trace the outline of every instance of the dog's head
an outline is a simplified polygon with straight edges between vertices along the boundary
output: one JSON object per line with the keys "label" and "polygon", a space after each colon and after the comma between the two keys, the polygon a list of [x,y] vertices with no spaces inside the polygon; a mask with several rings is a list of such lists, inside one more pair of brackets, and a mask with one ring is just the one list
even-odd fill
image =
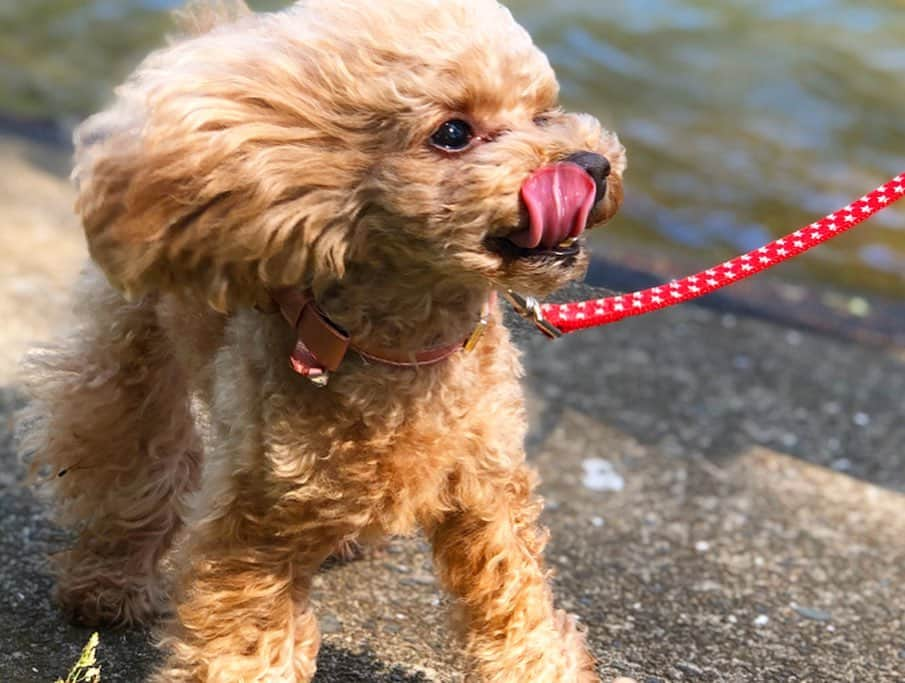
{"label": "dog's head", "polygon": [[582,275],[587,263],[581,233],[613,216],[621,201],[625,153],[617,138],[590,116],[564,113],[557,105],[558,85],[547,60],[504,7],[490,0],[306,0],[279,14],[242,16],[151,55],[119,91],[116,105],[86,122],[77,134],[79,205],[92,254],[114,283],[129,292],[179,288],[201,292],[217,309],[261,301],[272,288],[339,281],[356,262],[387,262],[404,278],[407,267],[471,287],[480,281],[542,295]]}

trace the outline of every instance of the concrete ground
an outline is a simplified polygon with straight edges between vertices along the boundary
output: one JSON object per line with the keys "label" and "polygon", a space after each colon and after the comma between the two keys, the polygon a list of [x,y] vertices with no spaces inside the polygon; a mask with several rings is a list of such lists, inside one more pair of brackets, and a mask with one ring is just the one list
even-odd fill
{"label": "concrete ground", "polygon": [[[905,357],[899,349],[860,345],[732,314],[686,306],[552,343],[521,327],[533,424],[528,452],[543,476],[547,523],[554,532],[547,559],[555,569],[557,601],[586,623],[603,681],[626,675],[644,683],[675,681],[903,681],[905,672]],[[14,364],[31,339],[47,337],[66,309],[65,289],[85,255],[69,209],[72,197],[64,178],[65,151],[0,136],[0,320],[0,490],[0,682],[50,683],[74,661],[91,631],[68,625],[52,604],[46,555],[65,546],[66,537],[49,523],[41,505],[20,485],[22,473],[12,446],[13,410],[21,400]],[[325,637],[318,682],[462,681],[462,664],[445,624],[446,599],[434,581],[424,542],[400,539],[358,561],[330,566],[317,577],[315,596]],[[106,682],[140,682],[156,657],[144,631],[101,632],[100,658]]]}

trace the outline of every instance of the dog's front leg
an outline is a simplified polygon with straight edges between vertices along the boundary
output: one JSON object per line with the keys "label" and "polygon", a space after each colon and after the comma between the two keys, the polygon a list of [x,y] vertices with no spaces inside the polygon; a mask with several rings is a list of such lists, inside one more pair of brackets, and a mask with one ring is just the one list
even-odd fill
{"label": "dog's front leg", "polygon": [[445,585],[460,601],[466,633],[466,646],[479,678],[486,683],[583,683],[599,680],[584,640],[572,617],[554,609],[548,575],[543,566],[542,555],[548,532],[536,523],[543,504],[533,493],[536,475],[531,468],[520,464],[514,470],[489,477],[459,478],[455,494],[460,508],[428,527],[439,573]]}
{"label": "dog's front leg", "polygon": [[167,655],[166,662],[151,680],[156,683],[306,683],[314,677],[320,638],[315,617],[309,603],[310,582],[318,567],[342,539],[346,529],[334,524],[324,524],[318,508],[312,502],[299,506],[293,511],[277,504],[269,510],[263,505],[247,505],[252,496],[261,496],[261,488],[251,487],[239,493],[225,516],[202,523],[191,530],[192,538],[181,554],[181,575],[175,601],[175,613],[166,625],[161,644]]}

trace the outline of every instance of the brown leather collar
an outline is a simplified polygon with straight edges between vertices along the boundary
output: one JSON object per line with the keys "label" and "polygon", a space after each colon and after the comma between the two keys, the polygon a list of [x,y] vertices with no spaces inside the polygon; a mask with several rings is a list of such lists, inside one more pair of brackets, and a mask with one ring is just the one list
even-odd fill
{"label": "brown leather collar", "polygon": [[318,306],[311,291],[294,288],[274,290],[271,294],[282,315],[297,334],[296,345],[290,357],[290,364],[294,371],[320,386],[325,386],[329,379],[329,374],[339,368],[348,351],[352,350],[369,362],[396,367],[418,367],[436,364],[463,350],[471,351],[476,345],[487,326],[489,313],[496,300],[496,292],[492,292],[479,322],[468,338],[449,344],[407,353],[385,348],[366,348],[353,344],[348,334],[331,320]]}

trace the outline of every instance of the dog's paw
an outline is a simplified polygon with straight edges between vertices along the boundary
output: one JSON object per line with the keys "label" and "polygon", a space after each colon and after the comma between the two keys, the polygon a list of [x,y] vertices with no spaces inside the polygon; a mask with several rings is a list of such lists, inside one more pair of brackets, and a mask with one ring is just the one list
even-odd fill
{"label": "dog's paw", "polygon": [[87,626],[128,626],[151,623],[164,611],[166,604],[166,595],[158,580],[142,577],[127,576],[114,564],[99,557],[81,558],[76,562],[71,554],[61,563],[54,597],[72,622]]}
{"label": "dog's paw", "polygon": [[153,591],[144,586],[108,586],[96,585],[90,588],[82,587],[58,586],[55,596],[68,618],[74,623],[85,626],[120,626],[125,627],[142,624],[150,624],[162,613],[164,601]]}

